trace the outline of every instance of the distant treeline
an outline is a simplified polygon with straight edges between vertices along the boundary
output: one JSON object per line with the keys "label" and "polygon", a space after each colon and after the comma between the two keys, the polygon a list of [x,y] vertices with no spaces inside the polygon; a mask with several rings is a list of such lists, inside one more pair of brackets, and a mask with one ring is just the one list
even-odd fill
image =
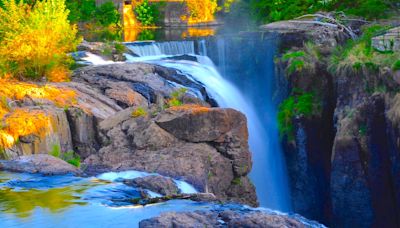
{"label": "distant treeline", "polygon": [[[397,14],[400,7],[400,0],[236,0],[232,7],[237,11],[241,11],[246,10],[257,20],[261,22],[269,22],[292,19],[299,16],[310,13],[314,13],[320,11],[336,11],[343,12],[348,15],[359,16],[370,20],[388,17],[397,11]],[[231,0],[224,0],[227,2],[231,2]]]}

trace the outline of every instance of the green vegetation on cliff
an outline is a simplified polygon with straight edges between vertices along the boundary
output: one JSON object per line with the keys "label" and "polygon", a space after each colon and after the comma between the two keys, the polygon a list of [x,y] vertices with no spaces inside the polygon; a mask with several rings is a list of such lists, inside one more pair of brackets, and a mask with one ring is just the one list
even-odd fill
{"label": "green vegetation on cliff", "polygon": [[308,118],[319,114],[321,109],[321,104],[317,97],[312,93],[308,93],[298,90],[294,90],[292,95],[283,101],[279,107],[278,118],[278,126],[281,136],[287,136],[288,140],[291,141],[294,139],[294,126],[293,124],[294,118],[298,118],[303,117]]}
{"label": "green vegetation on cliff", "polygon": [[349,40],[346,45],[338,47],[330,58],[329,63],[329,69],[333,74],[348,73],[353,73],[359,71],[367,72],[373,70],[377,70],[385,68],[391,69],[395,68],[396,62],[400,57],[400,51],[381,51],[374,48],[372,44],[372,38],[387,30],[389,27],[377,25],[373,25],[363,28],[363,35],[356,40]]}

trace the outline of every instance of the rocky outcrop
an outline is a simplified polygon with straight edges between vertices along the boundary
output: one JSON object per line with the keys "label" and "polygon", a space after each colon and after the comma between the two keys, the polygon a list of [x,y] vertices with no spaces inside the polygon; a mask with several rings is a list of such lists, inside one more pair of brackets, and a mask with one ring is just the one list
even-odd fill
{"label": "rocky outcrop", "polygon": [[55,147],[59,148],[63,151],[72,151],[72,138],[69,123],[66,114],[63,109],[48,105],[40,107],[41,106],[27,106],[22,108],[23,110],[27,110],[28,112],[32,110],[39,110],[43,112],[48,118],[47,124],[43,127],[47,130],[43,133],[39,132],[36,134],[32,134],[25,136],[19,138],[19,143],[10,148],[5,149],[5,158],[10,159],[16,158],[19,156],[37,154],[51,152]]}
{"label": "rocky outcrop", "polygon": [[[76,104],[60,109],[50,104],[41,107],[41,103],[33,101],[20,104],[25,108],[39,108],[45,110],[51,118],[49,122],[52,131],[46,132],[45,136],[40,134],[22,137],[14,147],[6,150],[10,158],[33,154],[55,154],[73,151],[82,158],[82,167],[87,174],[96,174],[107,171],[140,170],[186,181],[195,186],[199,192],[213,194],[220,200],[238,202],[254,206],[258,205],[254,187],[247,176],[251,169],[251,154],[249,150],[246,117],[239,112],[231,109],[210,108],[205,101],[208,96],[197,97],[190,94],[205,94],[204,87],[173,70],[142,63],[84,67],[76,71],[72,82],[52,85],[62,88],[67,88],[76,92]],[[166,195],[178,193],[175,185],[169,181],[137,179],[134,184]],[[171,98],[171,93],[183,86],[190,86],[189,91],[180,98],[185,103],[191,104],[165,109],[165,101]],[[133,114],[139,107],[143,113],[137,116]]]}
{"label": "rocky outcrop", "polygon": [[60,159],[49,155],[41,154],[37,154],[39,155],[21,156],[12,160],[0,160],[0,170],[11,171],[15,172],[38,173],[46,175],[56,175],[75,174],[79,174],[82,172],[75,167]]}
{"label": "rocky outcrop", "polygon": [[171,212],[163,214],[161,216],[144,220],[139,223],[139,227],[143,228],[158,227],[272,227],[270,228],[277,227],[294,227],[298,228],[303,227],[309,227],[300,221],[284,215],[270,214],[259,211],[246,211],[224,210],[216,210],[214,211],[199,211],[180,213]]}
{"label": "rocky outcrop", "polygon": [[[247,175],[251,169],[251,155],[248,149],[246,120],[244,116],[235,110],[229,109],[210,108],[194,106],[183,107],[181,108],[172,108],[162,112],[153,118],[147,117],[134,118],[129,115],[130,111],[123,111],[115,116],[105,120],[99,124],[99,131],[102,145],[98,152],[88,157],[84,162],[91,171],[95,170],[101,167],[110,170],[126,170],[131,169],[157,173],[167,176],[184,180],[192,184],[201,192],[212,192],[221,200],[231,200],[251,205],[257,205],[254,187],[249,180]],[[202,136],[203,132],[208,132],[212,127],[214,131],[208,136]],[[189,130],[193,136],[182,133]],[[192,125],[192,129],[187,128]]]}
{"label": "rocky outcrop", "polygon": [[281,46],[282,50],[289,48],[296,47],[302,47],[305,41],[311,41],[325,50],[328,50],[335,47],[339,44],[344,43],[349,37],[342,31],[338,28],[333,26],[324,26],[320,24],[316,23],[312,23],[299,20],[294,21],[280,21],[264,25],[260,27],[261,30],[267,32],[275,32],[280,34],[280,38]]}
{"label": "rocky outcrop", "polygon": [[171,195],[178,194],[180,190],[179,189],[174,181],[170,178],[165,177],[157,175],[153,175],[145,177],[137,178],[130,180],[124,180],[124,184],[145,189],[164,195],[168,196]]}

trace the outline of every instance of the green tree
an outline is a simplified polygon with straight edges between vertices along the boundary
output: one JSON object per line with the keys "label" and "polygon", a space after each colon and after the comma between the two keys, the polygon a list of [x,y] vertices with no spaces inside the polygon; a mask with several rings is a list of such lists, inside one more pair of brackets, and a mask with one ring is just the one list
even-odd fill
{"label": "green tree", "polygon": [[96,19],[101,25],[106,26],[114,24],[118,24],[120,20],[120,15],[118,11],[115,7],[113,3],[114,2],[106,2],[96,9],[95,13],[95,17]]}

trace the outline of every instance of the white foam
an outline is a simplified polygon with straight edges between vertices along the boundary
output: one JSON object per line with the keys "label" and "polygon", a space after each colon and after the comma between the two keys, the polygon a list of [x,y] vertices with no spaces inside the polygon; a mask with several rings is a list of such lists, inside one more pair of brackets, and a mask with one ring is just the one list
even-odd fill
{"label": "white foam", "polygon": [[180,189],[181,193],[187,194],[191,194],[198,193],[198,191],[190,184],[184,181],[176,180],[174,180],[174,181],[179,189]]}
{"label": "white foam", "polygon": [[94,65],[104,65],[116,63],[114,61],[106,60],[102,58],[102,57],[89,52],[86,52],[86,57],[83,57],[82,59]]}
{"label": "white foam", "polygon": [[[97,178],[101,180],[113,182],[121,180],[132,179],[149,176],[152,175],[160,175],[155,173],[150,173],[138,171],[135,171],[131,170],[133,171],[113,172],[104,173],[102,174],[97,176]],[[178,180],[173,179],[177,186],[181,192],[182,193],[189,194],[198,193],[194,186],[184,181]],[[148,191],[149,195],[152,197],[159,197],[162,196],[158,194],[150,191]]]}
{"label": "white foam", "polygon": [[153,174],[137,171],[125,171],[123,172],[112,172],[104,173],[96,177],[99,178],[97,179],[113,182],[122,179],[133,179],[141,177],[145,177]]}

